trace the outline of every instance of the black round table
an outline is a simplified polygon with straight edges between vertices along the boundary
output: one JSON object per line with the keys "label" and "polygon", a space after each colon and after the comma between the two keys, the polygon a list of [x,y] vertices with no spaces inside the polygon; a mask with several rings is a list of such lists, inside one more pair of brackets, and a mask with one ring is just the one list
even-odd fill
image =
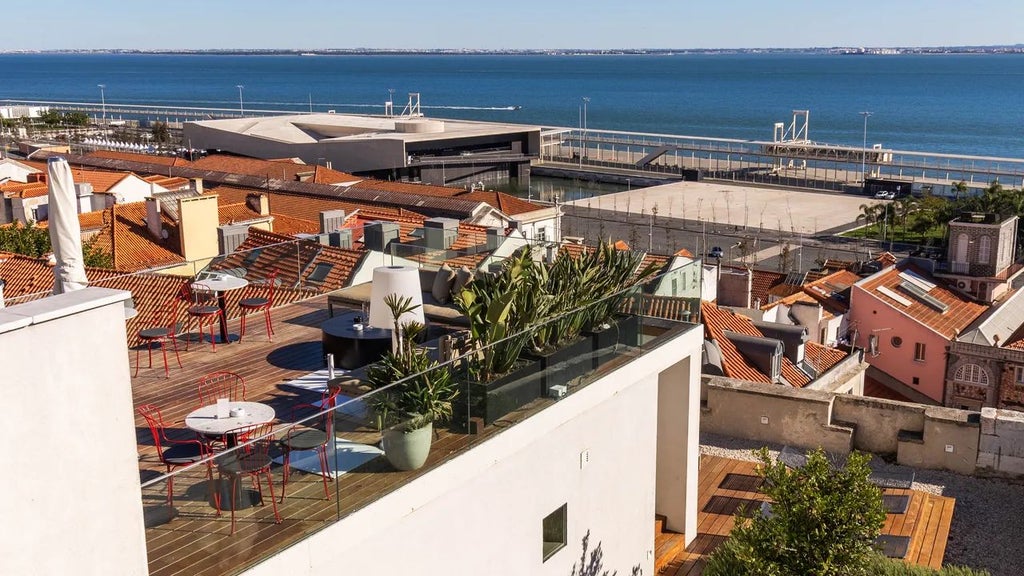
{"label": "black round table", "polygon": [[336,366],[346,369],[355,369],[380,360],[391,348],[391,329],[374,328],[364,325],[362,330],[354,330],[355,319],[363,316],[357,312],[347,312],[325,321],[321,326],[323,354],[326,363],[327,354],[333,354]]}

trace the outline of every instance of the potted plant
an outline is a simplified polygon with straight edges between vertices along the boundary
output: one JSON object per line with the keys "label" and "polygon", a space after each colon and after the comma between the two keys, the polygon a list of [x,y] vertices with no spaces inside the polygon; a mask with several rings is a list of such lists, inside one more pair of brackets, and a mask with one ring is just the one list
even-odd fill
{"label": "potted plant", "polygon": [[452,403],[459,391],[449,369],[439,369],[437,361],[431,359],[427,351],[414,343],[425,328],[419,322],[407,322],[400,325],[398,320],[402,315],[415,309],[410,298],[401,298],[393,294],[384,299],[394,318],[395,346],[382,360],[367,368],[367,376],[372,389],[384,389],[373,395],[370,405],[377,415],[382,432],[382,445],[387,459],[398,470],[412,470],[421,467],[429,454],[434,422],[443,423],[452,417]]}

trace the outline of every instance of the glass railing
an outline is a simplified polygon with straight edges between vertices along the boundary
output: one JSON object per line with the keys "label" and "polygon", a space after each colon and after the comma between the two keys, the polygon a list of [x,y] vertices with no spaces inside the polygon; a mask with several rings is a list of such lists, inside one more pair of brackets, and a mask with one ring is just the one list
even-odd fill
{"label": "glass railing", "polygon": [[[239,573],[300,540],[335,523],[495,435],[524,422],[694,326],[655,314],[651,302],[670,298],[694,320],[699,313],[699,294],[682,296],[659,294],[666,280],[680,279],[693,270],[678,269],[620,292],[529,323],[527,328],[491,342],[474,341],[469,330],[430,332],[400,361],[391,356],[371,366],[326,381],[301,397],[277,395],[249,408],[244,416],[217,421],[214,406],[173,425],[172,437],[192,439],[200,429],[216,433],[245,424],[274,421],[273,434],[262,438],[247,434],[212,437],[213,455],[167,474],[147,433],[141,450],[143,466],[142,498],[147,520],[146,536],[151,571],[195,573],[217,556],[220,573]],[[409,415],[409,398],[423,398],[427,389],[435,390],[432,419]],[[337,394],[326,410],[316,405],[332,394]],[[283,482],[285,453],[289,458],[287,485]],[[403,377],[402,366],[415,372]],[[699,260],[687,266],[700,270]],[[329,474],[320,474],[326,461]]]}

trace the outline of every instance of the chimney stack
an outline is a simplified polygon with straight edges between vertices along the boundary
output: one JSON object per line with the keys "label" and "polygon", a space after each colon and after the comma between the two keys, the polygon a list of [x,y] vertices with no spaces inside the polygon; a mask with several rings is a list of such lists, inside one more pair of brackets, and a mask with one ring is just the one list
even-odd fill
{"label": "chimney stack", "polygon": [[344,227],[346,215],[344,210],[337,209],[333,210],[321,211],[319,215],[320,227],[319,233],[326,233],[335,232]]}
{"label": "chimney stack", "polygon": [[368,250],[382,252],[386,252],[391,243],[398,241],[400,230],[398,223],[386,221],[377,221],[364,226],[364,247]]}
{"label": "chimney stack", "polygon": [[203,194],[204,192],[203,180],[200,178],[192,178],[191,180],[190,189],[194,192],[199,195]]}
{"label": "chimney stack", "polygon": [[252,193],[247,195],[246,200],[247,207],[261,216],[269,216],[270,214],[268,197],[264,194],[258,193]]}
{"label": "chimney stack", "polygon": [[492,252],[498,249],[504,237],[502,228],[498,227],[489,227],[486,232],[486,247],[487,251]]}
{"label": "chimney stack", "polygon": [[147,227],[151,235],[158,240],[162,240],[162,223],[160,199],[149,196],[146,200],[146,207],[147,211],[146,222]]}
{"label": "chimney stack", "polygon": [[458,236],[459,225],[459,221],[451,218],[436,217],[424,220],[424,239],[427,248],[432,249],[447,250],[453,245]]}

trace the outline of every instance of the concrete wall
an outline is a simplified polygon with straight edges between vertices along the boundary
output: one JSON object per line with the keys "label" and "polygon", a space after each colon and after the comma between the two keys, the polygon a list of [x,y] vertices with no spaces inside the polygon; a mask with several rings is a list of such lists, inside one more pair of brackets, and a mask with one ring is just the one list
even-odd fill
{"label": "concrete wall", "polygon": [[821,447],[834,452],[845,453],[852,449],[881,454],[895,454],[898,463],[919,468],[943,469],[965,474],[1003,474],[1024,476],[1024,413],[987,409],[988,421],[976,412],[852,395],[836,395],[818,391],[752,383],[719,377],[705,377],[702,386],[701,431],[807,448]]}
{"label": "concrete wall", "polygon": [[981,435],[978,459],[979,468],[996,472],[1020,476],[1024,475],[1024,413],[1010,410],[999,410],[992,408],[983,408],[981,418]]}
{"label": "concrete wall", "polygon": [[[616,370],[526,420],[511,427],[346,518],[245,572],[250,575],[306,575],[336,573],[377,575],[385,565],[387,573],[566,576],[580,559],[582,537],[590,532],[590,550],[601,544],[604,569],[625,574],[638,564],[645,574],[653,574],[654,529],[657,478],[662,477],[661,451],[688,462],[683,475],[696,483],[697,434],[689,432],[695,423],[679,420],[696,411],[697,383],[693,369],[699,362],[680,363],[699,354],[701,330],[696,328]],[[544,563],[542,559],[542,518],[567,503],[567,545]],[[657,435],[664,425],[688,435],[685,446],[659,446]],[[678,524],[696,526],[696,499],[678,505],[693,517]],[[667,411],[675,421],[659,420],[663,400],[677,406]],[[664,386],[672,386],[676,393],[688,388],[692,408],[683,406],[685,395],[667,393]],[[676,493],[692,493],[681,481],[670,486]],[[666,475],[681,468],[671,466]]]}
{"label": "concrete wall", "polygon": [[181,252],[186,261],[193,261],[212,258],[219,254],[217,231],[219,225],[218,196],[214,194],[179,199],[179,234],[181,246]]}
{"label": "concrete wall", "polygon": [[88,288],[0,310],[0,361],[4,399],[0,406],[5,444],[3,489],[6,496],[0,505],[5,530],[0,542],[0,572],[7,574],[108,574],[143,575],[148,574],[133,406],[123,303],[130,293],[100,288]]}

